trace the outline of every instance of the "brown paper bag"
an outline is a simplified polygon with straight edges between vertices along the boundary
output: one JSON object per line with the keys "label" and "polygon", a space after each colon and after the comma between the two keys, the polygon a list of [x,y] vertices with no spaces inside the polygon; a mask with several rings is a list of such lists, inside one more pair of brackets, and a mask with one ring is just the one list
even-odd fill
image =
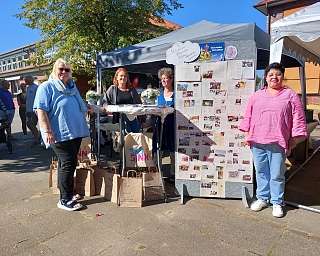
{"label": "brown paper bag", "polygon": [[78,160],[79,162],[83,162],[83,161],[91,159],[91,141],[90,137],[87,137],[82,139],[78,154]]}
{"label": "brown paper bag", "polygon": [[[120,207],[142,207],[142,177],[137,177],[137,172],[135,171],[128,171],[127,173],[127,177],[120,177],[119,203]],[[130,177],[130,173],[131,174],[136,177]]]}
{"label": "brown paper bag", "polygon": [[114,203],[118,203],[119,185],[119,181],[120,175],[114,173],[102,168],[97,167],[93,169],[95,169],[94,176],[95,187],[95,191],[97,195],[102,195],[105,199],[110,201]]}
{"label": "brown paper bag", "polygon": [[50,164],[49,181],[49,186],[51,189],[53,194],[60,194],[60,191],[58,187],[58,176],[57,165],[57,161],[52,161],[51,166]]}
{"label": "brown paper bag", "polygon": [[94,196],[95,194],[95,187],[93,174],[94,170],[91,168],[78,168],[76,169],[75,186],[75,193],[76,193],[83,196]]}
{"label": "brown paper bag", "polygon": [[155,166],[155,164],[152,158],[152,135],[151,133],[147,134],[137,133],[130,133],[125,136],[125,146],[126,166],[129,167],[151,167]]}
{"label": "brown paper bag", "polygon": [[157,171],[158,172],[150,172],[144,173],[142,174],[143,186],[143,200],[146,201],[155,201],[164,199],[164,191],[162,185],[162,181],[160,175],[161,174]]}

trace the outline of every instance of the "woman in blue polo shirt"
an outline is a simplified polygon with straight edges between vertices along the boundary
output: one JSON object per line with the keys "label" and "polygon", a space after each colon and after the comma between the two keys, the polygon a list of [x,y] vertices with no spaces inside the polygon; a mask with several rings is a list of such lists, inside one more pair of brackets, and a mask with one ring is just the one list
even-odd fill
{"label": "woman in blue polo shirt", "polygon": [[53,66],[53,70],[48,80],[40,85],[37,91],[33,107],[36,111],[38,116],[40,129],[43,140],[47,147],[51,146],[58,158],[58,185],[60,192],[60,198],[57,207],[69,211],[73,211],[82,208],[82,205],[75,200],[73,196],[74,174],[77,163],[77,156],[80,146],[82,138],[89,136],[89,132],[85,117],[87,111],[87,107],[80,95],[75,83],[72,78],[70,65],[64,59],[58,59]]}

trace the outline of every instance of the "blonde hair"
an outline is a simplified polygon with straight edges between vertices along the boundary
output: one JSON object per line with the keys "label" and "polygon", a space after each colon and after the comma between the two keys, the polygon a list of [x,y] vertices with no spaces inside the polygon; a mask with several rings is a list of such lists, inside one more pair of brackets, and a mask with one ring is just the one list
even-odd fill
{"label": "blonde hair", "polygon": [[59,79],[58,77],[58,73],[59,65],[62,64],[70,69],[69,76],[70,74],[70,78],[72,77],[72,73],[71,66],[67,61],[61,58],[58,58],[55,62],[53,66],[52,72],[50,76],[54,79]]}

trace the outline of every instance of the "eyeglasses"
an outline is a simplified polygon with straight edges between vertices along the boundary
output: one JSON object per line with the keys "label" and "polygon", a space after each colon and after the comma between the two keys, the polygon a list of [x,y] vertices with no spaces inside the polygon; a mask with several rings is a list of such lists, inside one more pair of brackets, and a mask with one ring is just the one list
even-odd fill
{"label": "eyeglasses", "polygon": [[65,71],[66,72],[70,72],[70,68],[59,68],[60,73],[61,72]]}

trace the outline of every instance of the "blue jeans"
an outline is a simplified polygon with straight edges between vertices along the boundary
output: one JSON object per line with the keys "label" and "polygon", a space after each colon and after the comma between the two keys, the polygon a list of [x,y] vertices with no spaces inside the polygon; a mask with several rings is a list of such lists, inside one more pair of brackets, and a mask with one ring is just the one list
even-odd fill
{"label": "blue jeans", "polygon": [[276,204],[283,205],[284,198],[285,180],[285,161],[286,157],[285,152],[283,148],[276,144],[260,144],[254,143],[251,148],[253,155],[253,159],[256,172],[255,171],[256,176],[257,186],[256,194],[257,198],[265,201],[270,200],[271,204]]}

